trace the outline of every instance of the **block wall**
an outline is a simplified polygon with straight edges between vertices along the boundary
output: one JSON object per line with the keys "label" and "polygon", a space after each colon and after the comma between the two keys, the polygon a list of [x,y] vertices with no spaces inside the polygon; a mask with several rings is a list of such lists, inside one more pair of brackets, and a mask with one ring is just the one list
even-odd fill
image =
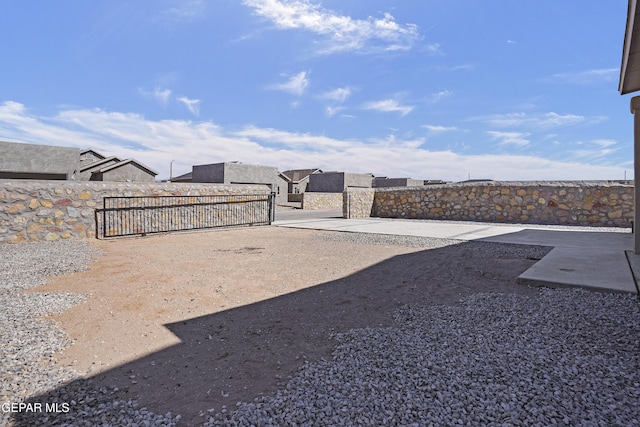
{"label": "block wall", "polygon": [[372,189],[365,189],[351,188],[343,193],[343,218],[367,218],[373,216],[374,200],[376,190]]}
{"label": "block wall", "polygon": [[[570,182],[499,182],[464,184],[437,185],[420,188],[398,188],[371,190],[366,194],[372,193],[371,216],[394,218],[463,220],[492,222],[625,227],[630,227],[634,214],[633,185],[604,181],[574,181]],[[353,217],[366,216],[366,212],[369,208],[369,202],[363,194],[357,197],[349,196],[350,206],[344,209]]]}
{"label": "block wall", "polygon": [[0,243],[19,243],[38,240],[51,240],[95,237],[95,210],[103,207],[103,197],[112,196],[187,196],[233,194],[268,194],[269,190],[264,186],[180,183],[139,183],[47,181],[12,180],[0,180]]}
{"label": "block wall", "polygon": [[343,205],[343,193],[328,193],[306,192],[301,194],[302,198],[301,205],[302,209],[307,210],[317,210],[342,209]]}

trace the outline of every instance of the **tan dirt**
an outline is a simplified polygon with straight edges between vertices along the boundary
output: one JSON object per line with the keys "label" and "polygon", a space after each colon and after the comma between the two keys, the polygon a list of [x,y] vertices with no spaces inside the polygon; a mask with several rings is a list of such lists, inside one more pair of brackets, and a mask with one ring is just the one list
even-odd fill
{"label": "tan dirt", "polygon": [[429,250],[392,245],[378,245],[317,239],[322,232],[265,226],[90,242],[102,251],[88,271],[49,279],[37,292],[67,292],[83,294],[86,301],[54,318],[75,343],[57,357],[58,363],[83,373],[98,386],[117,386],[128,397],[155,412],[181,414],[187,425],[202,423],[215,410],[270,393],[283,386],[305,361],[331,357],[331,332],[370,326],[391,325],[393,311],[405,304],[454,304],[462,297],[478,291],[533,293],[538,292],[515,283],[516,277],[536,261],[523,257],[495,256],[483,249],[488,244],[466,243]]}

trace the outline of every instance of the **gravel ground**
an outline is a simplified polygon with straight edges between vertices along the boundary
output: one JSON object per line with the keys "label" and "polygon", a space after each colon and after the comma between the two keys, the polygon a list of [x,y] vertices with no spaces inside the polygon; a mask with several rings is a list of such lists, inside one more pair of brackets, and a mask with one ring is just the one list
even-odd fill
{"label": "gravel ground", "polygon": [[477,294],[463,300],[460,306],[405,307],[396,312],[396,327],[358,329],[333,336],[337,343],[332,360],[306,364],[289,384],[274,397],[256,399],[253,403],[239,403],[232,411],[212,417],[206,425],[278,426],[283,425],[337,425],[346,426],[369,425],[436,425],[547,426],[551,425],[618,426],[640,425],[640,353],[640,339],[637,324],[640,313],[637,298],[629,295],[595,293],[581,290],[556,290],[544,289],[539,298],[499,294]]}
{"label": "gravel ground", "polygon": [[0,401],[5,402],[29,395],[43,389],[49,389],[74,377],[73,373],[56,369],[51,359],[52,355],[70,344],[64,334],[57,330],[54,322],[41,320],[39,318],[61,312],[82,301],[82,296],[71,294],[47,294],[23,293],[23,291],[44,284],[46,276],[61,275],[83,270],[94,252],[86,245],[69,242],[62,242],[55,244],[34,243],[21,245],[2,245],[0,263],[0,323],[6,326],[0,329],[0,358],[3,362],[0,371],[1,378]]}
{"label": "gravel ground", "polygon": [[26,401],[30,396],[41,395],[81,377],[76,371],[57,367],[52,357],[56,353],[72,344],[55,322],[41,318],[61,312],[83,301],[82,295],[63,293],[25,293],[24,291],[43,285],[47,276],[58,276],[86,270],[91,258],[100,253],[85,242],[71,241],[39,242],[16,245],[0,244],[0,324],[4,325],[0,330],[0,406],[0,426],[65,425],[126,425],[147,420],[153,425],[176,425],[171,416],[159,416],[137,407],[136,402],[123,399],[118,390],[83,388],[61,396],[53,391],[46,399],[38,399],[44,413],[47,404],[59,404],[58,409],[64,411],[63,403],[74,409],[67,414],[44,414],[38,411],[31,414],[24,412],[17,414],[19,419],[12,419],[8,404],[19,404]]}
{"label": "gravel ground", "polygon": [[[333,335],[336,346],[331,359],[305,363],[285,387],[274,394],[215,412],[204,425],[333,425],[539,425],[640,426],[640,335],[638,328],[640,305],[636,296],[596,293],[579,290],[544,290],[533,296],[490,293],[478,293],[462,299],[458,305],[405,306],[396,312],[393,327],[353,329]],[[13,420],[2,410],[0,425],[180,425],[180,415],[151,413],[115,389],[91,387],[91,381],[77,382],[77,386],[58,389],[58,385],[80,377],[76,372],[56,367],[51,356],[71,343],[53,322],[38,318],[69,308],[83,299],[78,295],[23,293],[43,283],[45,276],[66,274],[84,269],[96,252],[88,244],[77,241],[0,246],[0,318],[8,327],[0,329],[0,403],[18,402],[39,393],[41,402],[69,403],[72,409],[67,413],[36,414],[20,413]],[[345,239],[364,244],[393,244],[430,248],[452,245],[459,241],[352,233],[324,233],[318,239]],[[479,243],[489,257],[515,251],[533,259],[544,256],[546,248]]]}

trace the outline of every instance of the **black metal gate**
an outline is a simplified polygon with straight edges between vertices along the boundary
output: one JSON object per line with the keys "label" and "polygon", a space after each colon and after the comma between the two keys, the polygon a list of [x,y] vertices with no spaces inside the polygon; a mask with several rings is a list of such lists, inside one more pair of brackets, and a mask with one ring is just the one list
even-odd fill
{"label": "black metal gate", "polygon": [[106,197],[103,200],[104,208],[95,210],[96,238],[103,238],[167,232],[238,226],[259,225],[269,225],[274,220],[275,210],[275,193],[270,194],[187,196]]}

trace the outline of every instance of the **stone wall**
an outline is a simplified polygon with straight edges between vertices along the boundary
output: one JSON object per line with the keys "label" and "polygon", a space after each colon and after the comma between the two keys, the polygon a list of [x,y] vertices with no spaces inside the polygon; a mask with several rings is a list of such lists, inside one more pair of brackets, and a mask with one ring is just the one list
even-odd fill
{"label": "stone wall", "polygon": [[376,190],[372,189],[365,189],[351,188],[343,193],[343,218],[367,218],[373,216],[374,197]]}
{"label": "stone wall", "polygon": [[95,210],[103,207],[103,197],[114,196],[187,196],[237,194],[269,194],[268,188],[264,186],[180,183],[129,183],[54,181],[0,180],[0,243],[18,243],[39,240],[51,240],[95,237]]}
{"label": "stone wall", "polygon": [[342,209],[343,205],[343,193],[330,193],[308,192],[303,193],[301,208],[307,210],[317,210]]}
{"label": "stone wall", "polygon": [[[497,182],[437,185],[420,188],[404,188],[378,189],[373,193],[372,216],[396,218],[463,220],[491,222],[630,227],[634,212],[633,195],[633,185],[604,181],[574,181],[570,182]],[[350,202],[346,213],[353,217],[362,217],[369,208],[369,202],[363,193],[354,197],[355,192],[348,191],[349,195],[345,196]]]}

